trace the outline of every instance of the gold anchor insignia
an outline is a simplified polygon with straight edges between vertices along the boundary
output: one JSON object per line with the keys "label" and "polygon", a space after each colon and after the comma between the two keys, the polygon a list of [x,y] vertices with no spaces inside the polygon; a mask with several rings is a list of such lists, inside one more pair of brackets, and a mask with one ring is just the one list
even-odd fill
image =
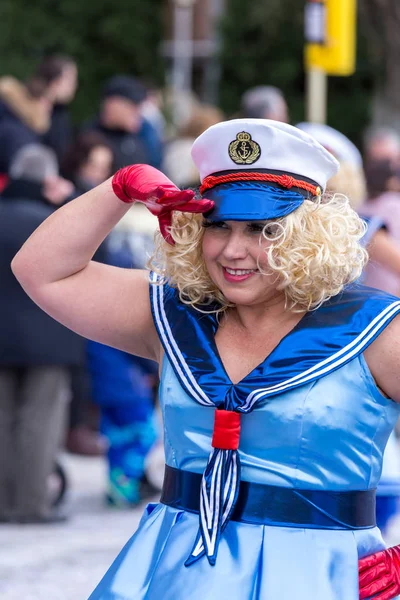
{"label": "gold anchor insignia", "polygon": [[243,131],[237,134],[236,139],[229,144],[229,148],[228,150],[230,158],[237,164],[252,164],[258,160],[261,154],[261,149],[258,143],[254,141],[249,133]]}

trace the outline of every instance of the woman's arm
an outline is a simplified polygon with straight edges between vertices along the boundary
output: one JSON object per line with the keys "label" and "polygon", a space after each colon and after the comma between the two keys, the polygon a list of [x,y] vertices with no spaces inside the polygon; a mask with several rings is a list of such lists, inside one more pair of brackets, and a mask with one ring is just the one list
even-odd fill
{"label": "woman's arm", "polygon": [[154,360],[158,360],[159,344],[152,320],[149,299],[147,272],[116,268],[92,262],[91,258],[100,244],[115,225],[129,209],[130,205],[118,199],[112,190],[111,179],[99,186],[59,209],[41,224],[23,246],[12,262],[13,272],[29,296],[44,310],[54,318],[83,336]]}
{"label": "woman's arm", "polygon": [[161,232],[169,243],[175,244],[169,232],[173,211],[196,212],[205,212],[213,207],[213,202],[206,200],[194,200],[194,191],[178,189],[164,174],[150,166],[137,164],[120,169],[112,178],[58,210],[45,221],[32,235],[17,254],[12,263],[13,272],[31,298],[52,317],[87,338],[148,358],[159,361],[160,345],[151,314],[147,273],[99,264],[91,260],[96,250],[107,235],[135,201],[143,202],[152,213],[158,217]]}

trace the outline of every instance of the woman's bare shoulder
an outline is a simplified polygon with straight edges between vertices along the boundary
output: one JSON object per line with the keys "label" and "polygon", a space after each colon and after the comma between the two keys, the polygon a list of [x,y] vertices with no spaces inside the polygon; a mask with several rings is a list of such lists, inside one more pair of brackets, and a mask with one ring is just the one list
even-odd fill
{"label": "woman's bare shoulder", "polygon": [[393,320],[367,349],[364,353],[365,358],[375,380],[380,389],[390,398],[397,402],[400,402],[400,316],[396,316]]}

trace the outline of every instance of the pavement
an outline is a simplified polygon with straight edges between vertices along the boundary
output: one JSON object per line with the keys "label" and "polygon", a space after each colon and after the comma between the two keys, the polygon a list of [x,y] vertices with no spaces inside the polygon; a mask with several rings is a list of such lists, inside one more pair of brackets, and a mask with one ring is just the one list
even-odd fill
{"label": "pavement", "polygon": [[106,506],[103,500],[106,477],[106,466],[103,458],[89,458],[65,454],[61,459],[69,478],[69,490],[65,504],[65,512],[72,516],[66,523],[39,525],[11,525],[0,524],[0,600],[86,600],[116,556],[137,528],[144,506],[131,510],[112,509]]}
{"label": "pavement", "polygon": [[[52,525],[0,525],[0,600],[86,600],[116,556],[137,528],[144,506],[131,510],[112,509],[106,506],[103,500],[106,477],[106,465],[102,458],[87,458],[66,454],[61,458],[69,477],[69,491],[64,508],[72,516],[67,523]],[[400,514],[393,520],[385,541],[389,546],[400,544]],[[160,462],[156,462],[156,472],[152,478],[155,483],[160,472]]]}

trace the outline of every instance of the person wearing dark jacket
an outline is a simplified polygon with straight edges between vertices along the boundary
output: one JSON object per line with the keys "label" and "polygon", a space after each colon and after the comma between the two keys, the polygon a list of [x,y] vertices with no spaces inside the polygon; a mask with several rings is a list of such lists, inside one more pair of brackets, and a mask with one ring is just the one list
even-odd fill
{"label": "person wearing dark jacket", "polygon": [[60,55],[50,55],[43,59],[26,82],[19,81],[13,77],[5,76],[0,78],[0,174],[7,175],[11,161],[16,152],[25,145],[32,143],[44,143],[52,148],[56,152],[58,160],[62,160],[65,151],[72,139],[73,131],[70,113],[68,107],[75,95],[78,82],[78,74],[77,65],[72,57]]}
{"label": "person wearing dark jacket", "polygon": [[68,373],[71,366],[81,364],[85,357],[85,340],[58,323],[41,310],[25,293],[11,271],[10,263],[15,253],[30,235],[72,192],[72,185],[57,176],[57,162],[53,151],[41,145],[28,145],[17,153],[10,167],[11,178],[0,199],[0,276],[2,288],[0,303],[0,522],[14,521],[22,523],[45,523],[60,520],[64,516],[52,512],[49,503],[47,481],[52,470],[61,437],[68,397]]}
{"label": "person wearing dark jacket", "polygon": [[137,79],[131,76],[123,75],[116,75],[107,81],[104,88],[99,114],[92,121],[87,123],[83,130],[88,131],[94,130],[100,132],[106,139],[112,148],[114,156],[114,171],[130,163],[147,163],[159,169],[162,160],[163,144],[157,129],[142,115],[141,108],[147,96],[147,91],[144,85]]}
{"label": "person wearing dark jacket", "polygon": [[46,91],[46,95],[52,106],[51,119],[50,126],[43,138],[43,143],[49,146],[56,152],[59,163],[63,160],[67,149],[73,140],[74,130],[69,106],[75,96],[78,85],[78,68],[74,59],[67,55],[52,54],[44,57],[38,65],[34,74],[34,78],[43,84]]}
{"label": "person wearing dark jacket", "polygon": [[48,130],[50,126],[51,105],[46,97],[44,88],[31,82],[27,86],[11,76],[0,77],[0,175],[7,176],[9,171],[10,164],[17,151],[28,144],[41,142],[41,138]]}

